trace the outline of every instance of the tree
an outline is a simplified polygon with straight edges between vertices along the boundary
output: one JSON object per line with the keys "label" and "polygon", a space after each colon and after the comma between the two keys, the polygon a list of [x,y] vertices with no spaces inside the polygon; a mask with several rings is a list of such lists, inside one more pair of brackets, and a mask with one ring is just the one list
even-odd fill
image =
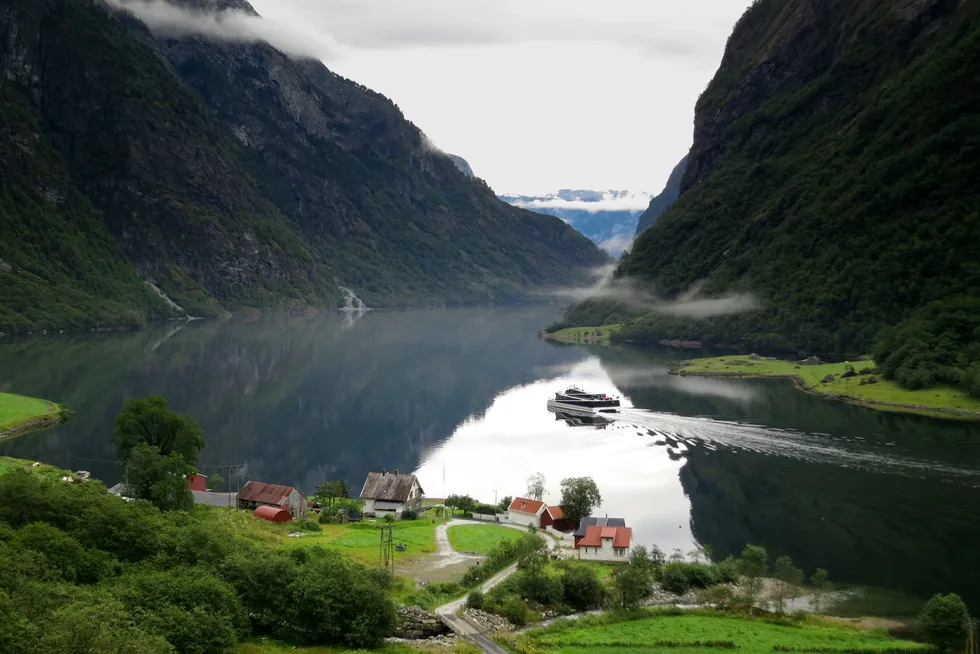
{"label": "tree", "polygon": [[477,503],[470,495],[462,495],[454,494],[447,497],[444,502],[444,505],[454,513],[459,510],[465,513],[471,512]]}
{"label": "tree", "polygon": [[126,470],[127,484],[132,488],[136,498],[148,500],[162,510],[190,509],[193,505],[193,497],[185,477],[192,471],[190,467],[180,455],[174,452],[163,456],[158,447],[139,442],[131,451],[127,461]]}
{"label": "tree", "polygon": [[497,506],[497,510],[502,513],[507,511],[510,505],[513,501],[513,497],[508,495],[503,497],[500,501]]}
{"label": "tree", "polygon": [[601,495],[593,479],[589,477],[564,478],[561,483],[561,498],[560,505],[565,518],[578,527],[582,519],[590,515],[595,508],[601,504]]}
{"label": "tree", "polygon": [[220,473],[213,473],[208,479],[208,483],[211,490],[216,491],[223,491],[225,486],[225,481]]}
{"label": "tree", "polygon": [[322,484],[317,488],[315,496],[324,506],[332,507],[336,498],[349,498],[350,490],[345,480],[337,480],[335,481],[328,481]]}
{"label": "tree", "polygon": [[195,465],[199,451],[204,447],[201,428],[192,416],[177,414],[168,408],[166,399],[161,396],[128,399],[116,419],[112,439],[116,446],[119,458],[124,462],[128,460],[134,447],[141,443],[156,447],[164,456],[177,452],[188,464]]}
{"label": "tree", "polygon": [[739,572],[747,578],[745,590],[745,601],[751,607],[755,604],[761,585],[761,579],[768,573],[768,555],[763,547],[754,545],[745,545],[739,564]]}
{"label": "tree", "polygon": [[799,595],[799,586],[802,584],[804,577],[803,571],[795,567],[790,556],[784,555],[778,558],[775,563],[774,570],[776,578],[781,582],[778,586],[776,601],[777,601],[777,611],[783,614],[785,607],[785,601],[788,599],[792,600]]}
{"label": "tree", "polygon": [[545,487],[546,480],[543,474],[539,472],[532,475],[527,478],[527,489],[526,493],[528,498],[540,501],[542,500],[547,491]]}
{"label": "tree", "polygon": [[819,567],[811,576],[810,583],[813,589],[813,604],[815,613],[821,612],[821,604],[825,594],[829,587],[828,575],[828,571]]}
{"label": "tree", "polygon": [[622,608],[628,609],[636,608],[650,593],[653,577],[653,566],[643,547],[633,552],[629,563],[617,566],[613,573],[613,583],[617,601]]}
{"label": "tree", "polygon": [[946,595],[936,594],[925,604],[919,616],[919,621],[928,641],[942,651],[947,651],[962,644],[969,628],[969,614],[966,606],[957,594],[951,593]]}
{"label": "tree", "polygon": [[593,568],[580,565],[570,565],[565,571],[562,579],[563,593],[563,598],[566,604],[579,611],[584,611],[600,607],[603,601],[605,592],[602,584]]}

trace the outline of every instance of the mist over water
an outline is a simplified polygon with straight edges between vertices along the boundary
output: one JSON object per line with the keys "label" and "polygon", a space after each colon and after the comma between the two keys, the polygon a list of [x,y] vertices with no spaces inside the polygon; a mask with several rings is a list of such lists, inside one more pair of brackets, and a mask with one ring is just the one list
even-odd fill
{"label": "mist over water", "polygon": [[[384,468],[416,472],[429,497],[464,492],[486,502],[523,493],[528,475],[544,473],[549,501],[558,502],[561,478],[586,475],[594,477],[604,497],[599,513],[626,518],[638,543],[688,550],[699,541],[719,557],[738,553],[747,542],[765,545],[773,558],[787,553],[808,572],[824,566],[837,581],[893,587],[920,597],[952,589],[980,606],[980,559],[973,554],[980,532],[980,426],[871,411],[810,396],[779,382],[674,377],[666,373],[671,355],[616,348],[565,346],[535,339],[535,332],[558,317],[555,308],[353,312],[170,325],[134,333],[0,341],[0,389],[64,402],[78,413],[68,424],[0,443],[0,453],[86,470],[111,485],[121,476],[109,438],[115,416],[126,397],[163,393],[177,410],[194,414],[204,428],[203,472],[231,463],[247,463],[248,478],[293,485],[308,493],[327,479],[345,478],[356,491],[368,471]],[[569,384],[621,395],[625,408],[615,421],[601,428],[571,425],[546,410],[546,399]]]}

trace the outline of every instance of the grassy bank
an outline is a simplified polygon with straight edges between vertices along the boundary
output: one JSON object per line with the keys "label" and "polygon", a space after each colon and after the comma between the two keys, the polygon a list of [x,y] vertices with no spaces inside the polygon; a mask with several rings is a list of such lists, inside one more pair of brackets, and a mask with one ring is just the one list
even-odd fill
{"label": "grassy bank", "polygon": [[16,470],[26,470],[34,474],[37,474],[50,479],[60,479],[69,472],[56,467],[44,464],[35,465],[35,462],[11,457],[0,456],[0,476],[10,473]]}
{"label": "grassy bank", "polygon": [[[765,359],[754,360],[742,355],[698,359],[682,362],[672,372],[683,375],[743,378],[781,378],[790,379],[803,390],[879,410],[900,411],[950,418],[980,420],[980,401],[955,388],[943,387],[918,390],[908,390],[871,372],[876,368],[874,361],[859,361],[847,363],[828,363],[816,365],[801,365],[794,362]],[[850,367],[860,374],[844,378]]]}
{"label": "grassy bank", "polygon": [[517,540],[522,535],[520,531],[502,526],[482,525],[458,525],[448,528],[447,535],[453,549],[459,552],[477,553],[486,555],[496,546],[502,542]]}
{"label": "grassy bank", "polygon": [[786,619],[777,620],[736,616],[708,611],[648,610],[633,614],[606,614],[574,620],[563,620],[542,629],[530,631],[523,635],[505,637],[514,651],[528,653],[583,654],[587,652],[661,652],[673,654],[686,654],[711,648],[720,651],[732,649],[745,653],[784,651],[798,652],[833,651],[869,652],[902,650],[925,651],[930,648],[922,644],[893,639],[882,629],[861,629],[849,624],[813,617],[798,621]]}
{"label": "grassy bank", "polygon": [[543,334],[544,338],[566,343],[590,343],[607,345],[611,343],[611,336],[620,330],[621,326],[617,324],[597,327],[571,327]]}
{"label": "grassy bank", "polygon": [[63,414],[60,407],[56,404],[45,400],[7,393],[0,393],[0,437],[10,436],[31,430],[57,424],[62,418]]}

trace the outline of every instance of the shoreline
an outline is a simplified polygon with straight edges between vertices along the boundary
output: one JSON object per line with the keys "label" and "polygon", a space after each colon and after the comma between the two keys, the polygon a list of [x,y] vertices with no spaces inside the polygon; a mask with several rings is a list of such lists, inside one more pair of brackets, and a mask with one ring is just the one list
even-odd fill
{"label": "shoreline", "polygon": [[[908,413],[930,417],[963,421],[980,421],[980,401],[967,397],[955,389],[939,388],[911,391],[899,387],[893,382],[883,380],[879,381],[874,373],[854,374],[847,378],[841,378],[841,373],[834,374],[834,370],[843,370],[848,364],[824,364],[804,366],[796,365],[794,371],[772,370],[774,366],[795,365],[790,362],[767,359],[752,360],[749,356],[726,356],[682,361],[671,365],[668,371],[670,375],[713,378],[744,379],[765,379],[788,380],[799,390],[813,396],[839,401],[873,410]],[[939,403],[925,404],[912,400],[931,394],[935,397],[975,405],[970,407],[948,406]],[[854,393],[862,389],[865,391],[883,389],[892,395],[909,395],[909,401],[898,401]],[[794,372],[806,368],[811,378],[824,377],[822,381],[810,382],[800,373]],[[873,369],[875,365],[872,360],[857,361],[853,367],[864,366]],[[721,366],[725,369],[708,369]],[[849,380],[860,380],[852,384]],[[750,370],[757,366],[762,369]]]}
{"label": "shoreline", "polygon": [[6,422],[0,425],[0,441],[5,440],[31,432],[51,427],[66,421],[72,413],[63,406],[48,400],[15,394],[0,393],[0,414],[4,411],[15,412],[13,417],[8,418]]}

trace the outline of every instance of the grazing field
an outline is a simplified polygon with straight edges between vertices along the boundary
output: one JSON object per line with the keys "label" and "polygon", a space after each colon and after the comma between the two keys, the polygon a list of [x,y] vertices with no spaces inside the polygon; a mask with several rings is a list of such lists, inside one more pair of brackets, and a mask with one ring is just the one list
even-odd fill
{"label": "grazing field", "polygon": [[926,645],[893,639],[882,630],[864,629],[814,618],[796,622],[788,620],[770,621],[759,618],[745,618],[710,612],[648,611],[640,619],[605,615],[565,621],[513,638],[512,647],[518,652],[546,652],[558,654],[571,654],[627,652],[659,652],[675,654],[711,651],[722,652],[733,649],[742,654],[769,653],[774,651],[807,652],[870,652],[892,650],[929,650]]}
{"label": "grazing field", "polygon": [[522,536],[522,532],[508,527],[487,525],[456,525],[448,528],[447,535],[453,549],[458,552],[486,554],[497,545],[503,542],[516,540]]}
{"label": "grazing field", "polygon": [[44,464],[35,467],[32,461],[17,459],[12,457],[0,456],[0,476],[7,474],[15,470],[23,469],[28,470],[33,473],[54,479],[59,479],[69,472],[52,466]]}
{"label": "grazing field", "polygon": [[[972,398],[962,391],[950,386],[909,391],[871,371],[877,366],[872,360],[814,365],[800,365],[794,362],[765,359],[752,360],[748,355],[697,359],[683,362],[674,369],[679,374],[719,377],[758,378],[784,378],[793,380],[806,391],[828,396],[880,410],[903,411],[936,416],[980,420],[980,399]],[[867,371],[850,377],[842,377],[851,366],[856,372]],[[829,376],[834,376],[833,381],[823,382]]]}
{"label": "grazing field", "polygon": [[51,418],[53,422],[57,421],[59,409],[57,404],[43,400],[19,395],[4,393],[0,393],[0,436],[25,424],[38,419]]}
{"label": "grazing field", "polygon": [[[325,524],[319,526],[319,531],[305,527],[303,521],[299,521],[277,524],[252,516],[249,512],[216,508],[211,510],[209,519],[230,523],[237,531],[254,541],[289,549],[312,547],[321,547],[338,551],[348,557],[369,565],[376,565],[379,561],[381,520],[375,523]],[[429,518],[421,518],[416,520],[396,521],[393,525],[393,544],[407,544],[406,551],[394,551],[395,562],[435,551],[435,535],[436,520]],[[304,532],[302,536],[289,536],[298,532]],[[312,516],[309,521],[316,522],[316,516]]]}

